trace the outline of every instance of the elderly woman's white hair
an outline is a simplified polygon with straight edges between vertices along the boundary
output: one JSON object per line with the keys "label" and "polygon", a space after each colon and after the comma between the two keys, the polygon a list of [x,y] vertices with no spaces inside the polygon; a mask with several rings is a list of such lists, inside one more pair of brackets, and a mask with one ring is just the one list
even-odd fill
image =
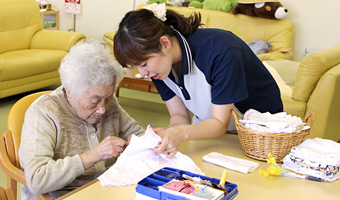
{"label": "elderly woman's white hair", "polygon": [[115,81],[115,86],[117,87],[122,79],[123,75],[122,71],[122,67],[114,60],[113,56],[110,51],[107,47],[105,43],[98,40],[93,39],[89,39],[78,43],[71,48],[69,53],[62,59],[59,71],[60,76],[63,87],[67,89],[73,97],[80,97],[87,90],[88,86],[93,86],[108,85]]}

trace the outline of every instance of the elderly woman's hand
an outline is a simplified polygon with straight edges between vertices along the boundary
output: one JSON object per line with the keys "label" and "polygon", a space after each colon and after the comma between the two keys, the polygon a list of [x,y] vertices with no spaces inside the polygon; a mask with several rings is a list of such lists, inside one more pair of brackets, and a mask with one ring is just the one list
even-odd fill
{"label": "elderly woman's hand", "polygon": [[97,150],[98,155],[101,159],[102,160],[110,159],[111,158],[120,156],[120,155],[124,150],[127,145],[127,141],[121,138],[112,136],[108,136],[98,145],[94,148]]}
{"label": "elderly woman's hand", "polygon": [[81,154],[80,156],[82,160],[85,170],[100,161],[120,156],[120,155],[124,150],[127,146],[128,142],[121,138],[112,136],[108,136],[100,143],[94,148],[91,150],[87,152]]}

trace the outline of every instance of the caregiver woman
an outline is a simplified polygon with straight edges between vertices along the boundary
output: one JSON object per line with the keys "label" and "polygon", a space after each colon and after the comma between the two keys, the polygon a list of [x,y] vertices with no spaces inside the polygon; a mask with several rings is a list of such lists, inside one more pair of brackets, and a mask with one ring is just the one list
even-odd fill
{"label": "caregiver woman", "polygon": [[[217,29],[199,29],[201,22],[200,14],[195,13],[186,18],[171,10],[166,10],[164,4],[151,4],[144,9],[128,12],[120,23],[119,28],[114,38],[114,54],[119,63],[124,67],[136,67],[141,75],[150,77],[166,105],[171,117],[169,127],[153,129],[163,138],[161,144],[154,151],[167,154],[167,158],[172,158],[176,153],[182,142],[186,140],[196,140],[207,139],[222,136],[227,132],[232,110],[234,106],[242,113],[252,108],[262,112],[282,112],[283,107],[278,86],[268,71],[246,43],[229,31]],[[190,120],[189,109],[194,115],[192,125]]]}

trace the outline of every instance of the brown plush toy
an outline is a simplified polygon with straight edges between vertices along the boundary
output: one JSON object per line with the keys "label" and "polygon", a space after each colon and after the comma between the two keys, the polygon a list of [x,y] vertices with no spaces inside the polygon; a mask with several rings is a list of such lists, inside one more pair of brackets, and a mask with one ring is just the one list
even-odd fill
{"label": "brown plush toy", "polygon": [[234,8],[232,12],[233,14],[237,14],[239,13],[251,16],[260,17],[270,19],[283,19],[287,14],[288,10],[285,8],[283,6],[278,0],[267,1],[263,0],[238,0],[238,5]]}

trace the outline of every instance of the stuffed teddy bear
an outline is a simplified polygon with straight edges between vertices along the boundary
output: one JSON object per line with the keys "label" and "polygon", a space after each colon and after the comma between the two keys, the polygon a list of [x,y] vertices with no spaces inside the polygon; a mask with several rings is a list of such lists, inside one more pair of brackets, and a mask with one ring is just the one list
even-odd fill
{"label": "stuffed teddy bear", "polygon": [[232,13],[235,14],[241,13],[246,15],[258,17],[270,19],[283,19],[287,14],[288,10],[285,8],[283,6],[278,0],[267,0],[269,1],[263,0],[239,0],[238,5],[233,9]]}
{"label": "stuffed teddy bear", "polygon": [[233,8],[235,8],[237,5],[238,0],[203,0],[199,1],[197,0],[193,0],[195,1],[191,1],[189,4],[190,7],[201,8],[210,10],[214,10],[228,12],[232,12]]}

